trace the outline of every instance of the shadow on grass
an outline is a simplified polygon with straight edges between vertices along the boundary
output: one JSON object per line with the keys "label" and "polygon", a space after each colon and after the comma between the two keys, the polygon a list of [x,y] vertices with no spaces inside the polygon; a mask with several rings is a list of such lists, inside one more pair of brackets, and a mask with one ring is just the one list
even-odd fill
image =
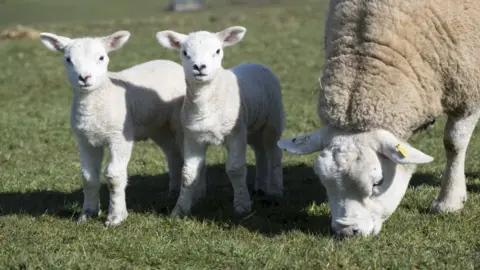
{"label": "shadow on grass", "polygon": [[[409,184],[410,187],[428,186],[437,188],[441,188],[441,177],[430,174],[421,173],[417,173],[413,175],[413,176]],[[476,179],[480,178],[480,173],[468,173],[468,171],[465,175],[467,179],[467,183],[466,187],[468,192],[480,192],[480,185],[475,183],[469,183],[472,179]],[[425,214],[429,214],[436,215],[436,213],[432,212],[431,205],[422,205],[421,207],[415,206],[420,213]]]}
{"label": "shadow on grass", "polygon": [[475,172],[477,173],[466,173],[467,180],[467,191],[470,192],[480,192],[480,185],[478,181],[475,183],[468,183],[472,181],[468,181],[470,179],[480,179],[480,172]]}
{"label": "shadow on grass", "polygon": [[412,187],[427,186],[431,186],[435,187],[440,185],[439,179],[434,175],[433,174],[419,173],[414,173],[409,183],[409,186]]}
{"label": "shadow on grass", "polygon": [[[237,217],[233,212],[232,202],[233,190],[226,174],[223,163],[207,167],[207,176],[208,182],[207,197],[199,202],[193,209],[192,218],[200,220],[208,220],[230,226],[240,225],[250,230],[267,235],[275,235],[283,232],[295,230],[317,234],[330,234],[330,219],[328,215],[311,215],[304,210],[315,201],[318,205],[326,200],[326,194],[310,166],[301,165],[287,166],[283,168],[285,190],[283,199],[275,200],[271,198],[256,196],[252,197],[253,201],[252,214],[242,217]],[[0,194],[0,211],[1,215],[24,214],[35,216],[50,215],[75,220],[83,200],[83,192],[79,189],[70,193],[65,193],[53,191],[38,191],[23,193],[6,193]],[[134,175],[129,177],[129,184],[127,188],[127,207],[131,213],[157,213],[161,215],[168,215],[175,205],[176,200],[168,198],[168,174],[153,176]],[[108,202],[108,189],[104,183],[101,188],[101,203],[103,212],[107,212]],[[255,170],[254,166],[248,165],[248,179],[250,190],[253,185]]]}
{"label": "shadow on grass", "polygon": [[[409,185],[413,187],[424,186],[429,186],[436,187],[440,188],[441,182],[441,176],[440,178],[434,175],[430,174],[421,173],[417,173],[415,174],[414,174],[411,180]],[[467,192],[480,192],[480,184],[470,183],[469,179],[479,179],[480,177],[480,173],[470,173],[466,172],[465,175],[467,179]]]}

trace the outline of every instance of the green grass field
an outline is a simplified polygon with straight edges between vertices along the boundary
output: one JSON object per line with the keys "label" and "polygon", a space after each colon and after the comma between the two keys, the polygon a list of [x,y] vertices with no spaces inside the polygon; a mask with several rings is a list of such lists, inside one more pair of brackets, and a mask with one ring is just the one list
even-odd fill
{"label": "green grass field", "polygon": [[[259,200],[255,201],[252,215],[242,218],[235,217],[232,210],[232,190],[224,170],[225,150],[212,147],[208,153],[208,196],[195,209],[192,218],[174,219],[167,216],[176,201],[168,200],[168,177],[164,156],[152,142],[137,142],[129,167],[129,185],[127,191],[127,205],[131,214],[124,224],[115,228],[105,228],[104,215],[78,226],[75,220],[81,208],[82,197],[79,158],[74,137],[68,123],[71,97],[60,55],[50,52],[37,40],[0,40],[0,269],[248,269],[480,269],[480,160],[480,139],[477,131],[471,141],[466,166],[469,197],[464,209],[457,214],[432,215],[428,209],[437,194],[445,160],[442,139],[444,119],[438,120],[435,127],[411,139],[412,143],[435,158],[434,162],[419,168],[402,203],[377,237],[338,240],[331,236],[329,213],[324,190],[311,169],[315,155],[303,156],[284,155],[285,198],[274,206]],[[167,1],[151,0],[134,1],[54,0],[0,0],[0,30],[20,23],[41,30],[68,36],[105,35],[121,29],[129,30],[133,35],[124,48],[111,54],[110,70],[116,71],[157,57],[179,61],[177,53],[162,48],[155,40],[156,31],[168,29],[184,32],[202,29],[217,31],[232,25],[242,25],[249,29],[243,42],[225,50],[224,67],[251,61],[267,64],[281,78],[287,116],[285,137],[313,130],[320,125],[316,115],[316,85],[323,63],[323,24],[326,1],[304,0],[286,0],[274,5],[250,6],[229,6],[227,0],[206,1],[214,8],[199,12],[175,14],[164,11]],[[248,152],[249,182],[254,176],[253,152]],[[102,188],[102,208],[106,211],[108,190],[104,184]]]}

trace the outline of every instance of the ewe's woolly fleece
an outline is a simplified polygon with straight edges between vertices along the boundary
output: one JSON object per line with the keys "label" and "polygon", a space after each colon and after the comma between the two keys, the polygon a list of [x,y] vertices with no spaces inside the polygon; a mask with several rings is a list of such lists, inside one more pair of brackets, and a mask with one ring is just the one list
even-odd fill
{"label": "ewe's woolly fleece", "polygon": [[388,130],[402,138],[408,138],[414,130],[443,113],[453,116],[469,114],[480,105],[480,83],[480,1],[476,0],[330,0],[326,24],[325,49],[326,61],[319,88],[318,113],[321,120],[343,130],[364,131],[380,128]]}

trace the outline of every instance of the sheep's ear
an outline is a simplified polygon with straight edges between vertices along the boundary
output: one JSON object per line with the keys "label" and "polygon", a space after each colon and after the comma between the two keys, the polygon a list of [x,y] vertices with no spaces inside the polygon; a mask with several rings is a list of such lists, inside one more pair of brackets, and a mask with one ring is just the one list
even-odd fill
{"label": "sheep's ear", "polygon": [[305,155],[320,151],[322,148],[323,143],[325,139],[325,135],[326,129],[322,128],[312,133],[304,135],[297,136],[293,138],[279,140],[276,145],[281,149],[290,153],[300,155]]}
{"label": "sheep's ear", "polygon": [[383,130],[377,132],[375,137],[379,145],[378,151],[384,155],[397,164],[423,164],[432,162],[434,158],[430,156],[415,148],[407,143],[400,140],[390,132]]}
{"label": "sheep's ear", "polygon": [[159,44],[168,49],[171,49],[180,50],[182,45],[186,39],[187,35],[168,30],[166,31],[161,31],[156,33],[156,37]]}
{"label": "sheep's ear", "polygon": [[72,39],[65,37],[55,35],[55,34],[43,32],[44,33],[40,33],[40,39],[43,44],[50,50],[54,52],[64,52],[64,51],[66,47],[72,40]]}
{"label": "sheep's ear", "polygon": [[241,26],[233,26],[216,33],[218,37],[222,42],[223,43],[223,47],[225,47],[233,45],[238,42],[241,41],[246,33],[246,28],[245,28]]}
{"label": "sheep's ear", "polygon": [[107,51],[108,52],[119,49],[120,48],[129,40],[130,36],[130,32],[122,30],[123,31],[118,31],[108,36],[102,38],[102,40],[104,44]]}

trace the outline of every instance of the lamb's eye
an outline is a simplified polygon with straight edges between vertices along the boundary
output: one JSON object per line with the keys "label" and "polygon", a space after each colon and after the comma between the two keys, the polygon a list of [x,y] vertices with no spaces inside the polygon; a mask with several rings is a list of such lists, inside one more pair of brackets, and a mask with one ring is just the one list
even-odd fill
{"label": "lamb's eye", "polygon": [[186,57],[188,57],[188,55],[186,51],[184,49],[183,51],[183,55]]}
{"label": "lamb's eye", "polygon": [[100,56],[99,60],[102,61],[104,60],[104,56]]}
{"label": "lamb's eye", "polygon": [[65,57],[65,59],[67,63],[71,63],[71,61],[70,57]]}
{"label": "lamb's eye", "polygon": [[220,49],[217,49],[216,54],[220,54]]}
{"label": "lamb's eye", "polygon": [[376,187],[377,187],[383,184],[384,180],[383,178],[379,180],[375,182],[374,182],[373,186]]}

